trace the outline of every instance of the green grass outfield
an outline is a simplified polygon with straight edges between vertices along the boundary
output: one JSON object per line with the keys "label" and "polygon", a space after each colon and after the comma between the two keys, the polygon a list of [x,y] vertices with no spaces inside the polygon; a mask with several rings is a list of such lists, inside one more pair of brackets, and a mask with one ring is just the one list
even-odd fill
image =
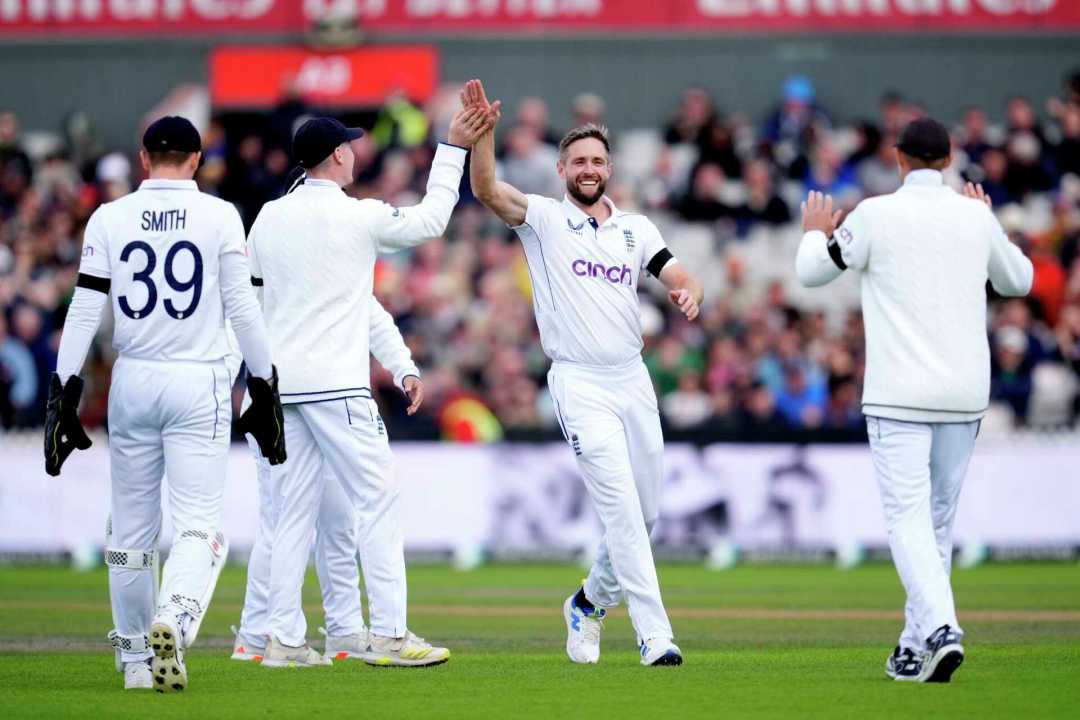
{"label": "green grass outfield", "polygon": [[[188,656],[190,687],[184,694],[124,693],[104,636],[111,626],[105,571],[80,574],[57,568],[0,568],[0,687],[3,717],[268,718],[580,718],[881,717],[1013,718],[1076,717],[1080,694],[1080,567],[1072,563],[990,565],[955,573],[956,596],[967,637],[967,660],[949,685],[915,685],[888,681],[881,669],[900,629],[901,588],[891,566],[871,565],[846,572],[824,567],[743,567],[719,573],[688,565],[662,565],[661,582],[686,664],[678,668],[641,668],[626,612],[614,611],[607,622],[599,666],[574,666],[565,658],[561,603],[582,575],[566,565],[493,566],[466,573],[429,565],[410,568],[410,627],[428,639],[452,647],[452,660],[443,666],[421,670],[372,668],[357,662],[336,663],[332,668],[274,670],[227,660],[231,645],[229,625],[238,622],[245,578],[242,568],[227,568],[196,647]],[[321,620],[316,581],[310,575],[304,591],[311,641]]]}

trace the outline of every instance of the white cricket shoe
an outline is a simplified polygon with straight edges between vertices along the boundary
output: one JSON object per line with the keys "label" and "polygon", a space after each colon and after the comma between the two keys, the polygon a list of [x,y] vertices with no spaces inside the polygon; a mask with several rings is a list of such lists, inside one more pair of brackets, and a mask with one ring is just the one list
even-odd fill
{"label": "white cricket shoe", "polygon": [[369,631],[365,628],[361,628],[360,632],[355,634],[330,636],[324,628],[320,627],[319,631],[325,638],[324,656],[333,660],[362,659],[366,658],[369,644]]}
{"label": "white cricket shoe", "polygon": [[124,663],[124,690],[152,689],[154,686],[150,660],[148,660]]}
{"label": "white cricket shoe", "polygon": [[597,664],[600,656],[600,640],[603,622],[606,612],[603,608],[597,608],[587,614],[573,602],[576,592],[564,602],[563,608],[567,631],[566,653],[572,662],[582,664]]}
{"label": "white cricket shoe", "polygon": [[446,648],[434,646],[407,630],[405,636],[398,638],[380,636],[369,632],[369,645],[364,660],[368,665],[387,667],[410,667],[431,666],[448,662],[451,652]]}
{"label": "white cricket shoe", "polygon": [[677,666],[683,663],[682,651],[669,639],[656,638],[642,643],[640,647],[641,664],[647,666]]}
{"label": "white cricket shoe", "polygon": [[266,646],[243,642],[240,637],[238,629],[235,625],[230,627],[235,636],[233,652],[230,658],[231,660],[261,663],[266,653]]}
{"label": "white cricket shoe", "polygon": [[159,615],[152,624],[150,635],[150,643],[155,655],[151,659],[151,669],[155,690],[162,693],[183,691],[188,686],[188,677],[183,659],[183,639],[179,629],[179,623],[172,617]]}
{"label": "white cricket shoe", "polygon": [[267,650],[261,665],[272,668],[293,667],[301,668],[306,667],[327,666],[332,665],[332,661],[322,655],[305,643],[304,645],[298,647],[288,646],[279,642],[276,637],[271,636]]}

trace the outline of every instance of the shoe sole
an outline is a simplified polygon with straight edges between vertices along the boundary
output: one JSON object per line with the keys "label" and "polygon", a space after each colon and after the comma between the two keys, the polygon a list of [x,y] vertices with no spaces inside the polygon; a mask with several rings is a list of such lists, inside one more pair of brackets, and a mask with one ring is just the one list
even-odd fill
{"label": "shoe sole", "polygon": [[275,660],[265,657],[259,664],[264,667],[275,668],[302,668],[327,667],[331,665],[330,663],[322,663],[314,664],[301,662],[294,660]]}
{"label": "shoe sole", "polygon": [[396,658],[389,656],[380,656],[376,657],[368,656],[362,659],[367,664],[374,667],[387,667],[408,668],[431,667],[447,663],[450,658],[449,654],[445,657],[433,660],[408,660]]}
{"label": "shoe sole", "polygon": [[938,651],[930,661],[923,682],[932,683],[949,683],[953,674],[960,666],[964,659],[964,652],[956,646],[951,646]]}
{"label": "shoe sole", "polygon": [[230,657],[230,660],[251,662],[256,663],[261,663],[264,659],[264,654],[234,652]]}
{"label": "shoe sole", "polygon": [[650,667],[665,666],[679,666],[683,664],[683,657],[679,654],[672,651],[669,651],[655,661],[649,664]]}
{"label": "shoe sole", "polygon": [[164,623],[155,623],[151,629],[150,637],[151,647],[155,653],[151,663],[151,669],[155,690],[160,693],[180,692],[186,689],[188,682],[186,670],[180,661],[177,654],[178,639],[173,629]]}

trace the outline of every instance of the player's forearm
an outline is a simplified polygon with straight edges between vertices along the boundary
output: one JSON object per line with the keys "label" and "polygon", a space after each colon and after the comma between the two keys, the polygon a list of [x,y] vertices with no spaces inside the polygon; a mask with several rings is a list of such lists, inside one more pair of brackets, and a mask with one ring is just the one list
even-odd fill
{"label": "player's forearm", "polygon": [[989,269],[989,277],[996,292],[1004,296],[1011,297],[1025,296],[1030,292],[1033,282],[1034,269],[1031,260],[1026,257],[1021,250],[1002,234],[992,252],[991,261]]}
{"label": "player's forearm", "polygon": [[403,216],[403,222],[395,224],[380,236],[380,248],[388,250],[396,250],[416,246],[429,239],[441,236],[445,231],[459,196],[458,192],[464,169],[467,150],[441,142],[435,154],[429,176],[426,193],[422,201],[415,206],[398,209]]}
{"label": "player's forearm", "polygon": [[834,280],[842,274],[843,270],[838,266],[828,250],[828,239],[823,232],[814,230],[804,234],[799,246],[796,259],[796,271],[801,284],[806,287],[815,287],[822,286]]}
{"label": "player's forearm", "polygon": [[72,375],[78,375],[81,371],[90,347],[100,325],[102,314],[108,299],[108,294],[77,286],[63,328],[58,354],[56,371],[64,385]]}
{"label": "player's forearm", "polygon": [[481,202],[490,207],[491,202],[496,194],[497,186],[495,166],[494,135],[494,129],[483,135],[474,146],[470,158],[470,182],[473,195]]}
{"label": "player's forearm", "polygon": [[373,296],[371,300],[371,312],[369,350],[376,360],[394,376],[395,384],[401,387],[405,377],[412,375],[419,377],[419,371],[412,359],[411,353],[392,317]]}

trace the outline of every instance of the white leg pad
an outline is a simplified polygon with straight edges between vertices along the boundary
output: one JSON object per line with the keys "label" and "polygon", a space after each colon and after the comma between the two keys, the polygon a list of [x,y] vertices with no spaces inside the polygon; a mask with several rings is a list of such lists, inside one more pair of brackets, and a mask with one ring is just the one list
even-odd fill
{"label": "white leg pad", "polygon": [[115,629],[108,633],[107,638],[110,644],[114,648],[115,654],[115,665],[117,672],[123,672],[123,663],[121,654],[125,651],[132,652],[144,652],[150,649],[149,639],[147,635],[127,636],[120,635]]}
{"label": "white leg pad", "polygon": [[[186,530],[176,539],[173,546],[173,556],[179,556],[186,553],[176,551],[182,546],[192,543],[203,544],[210,549],[211,566],[197,595],[189,592],[177,592],[170,588],[161,594],[158,605],[159,611],[178,612],[186,613],[191,619],[184,632],[184,643],[187,648],[194,643],[203,618],[212,598],[218,579],[227,559],[229,545],[222,532],[216,531]],[[189,572],[196,568],[184,568]]]}

